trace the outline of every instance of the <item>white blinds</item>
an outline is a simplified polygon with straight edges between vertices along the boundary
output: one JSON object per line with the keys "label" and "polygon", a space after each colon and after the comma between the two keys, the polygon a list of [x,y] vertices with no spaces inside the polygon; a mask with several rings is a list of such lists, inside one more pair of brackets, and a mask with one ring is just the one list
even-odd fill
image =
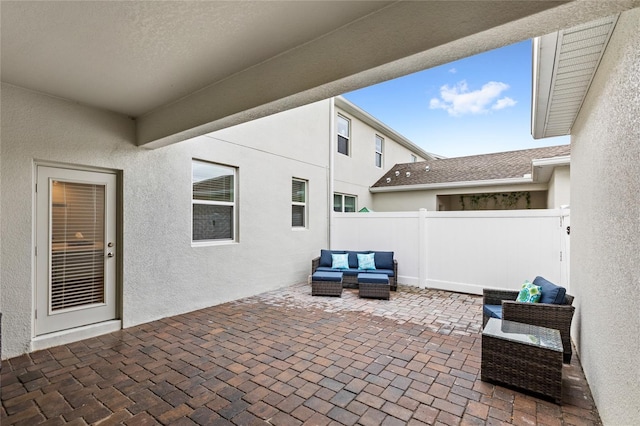
{"label": "white blinds", "polygon": [[104,260],[104,223],[105,187],[101,185],[56,181],[52,181],[51,190],[51,215],[50,280],[51,284],[50,299],[50,309],[53,311],[104,302]]}

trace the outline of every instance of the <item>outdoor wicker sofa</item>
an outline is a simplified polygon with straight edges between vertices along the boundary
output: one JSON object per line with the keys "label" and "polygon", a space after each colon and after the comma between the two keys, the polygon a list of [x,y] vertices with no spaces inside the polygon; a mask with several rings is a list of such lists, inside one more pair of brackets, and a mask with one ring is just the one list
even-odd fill
{"label": "outdoor wicker sofa", "polygon": [[571,336],[571,324],[575,309],[572,305],[574,297],[568,294],[564,294],[564,299],[561,304],[543,303],[524,303],[516,301],[519,291],[517,290],[506,290],[484,289],[483,294],[483,327],[485,327],[490,317],[484,306],[488,306],[502,305],[502,314],[501,318],[505,320],[528,324],[559,330],[562,339],[563,349],[563,359],[564,363],[570,363],[572,355]]}
{"label": "outdoor wicker sofa", "polygon": [[[312,258],[311,271],[312,276],[316,271],[330,271],[343,273],[343,286],[347,288],[358,288],[358,274],[364,272],[371,273],[386,274],[389,280],[390,290],[395,291],[397,290],[398,265],[397,260],[393,258],[394,252],[376,251],[355,251],[333,250],[321,250],[321,255],[313,259]],[[376,265],[377,269],[365,271],[358,269],[357,256],[358,253],[364,254],[371,253],[375,253]],[[349,254],[349,269],[333,269],[331,266],[331,253]]]}

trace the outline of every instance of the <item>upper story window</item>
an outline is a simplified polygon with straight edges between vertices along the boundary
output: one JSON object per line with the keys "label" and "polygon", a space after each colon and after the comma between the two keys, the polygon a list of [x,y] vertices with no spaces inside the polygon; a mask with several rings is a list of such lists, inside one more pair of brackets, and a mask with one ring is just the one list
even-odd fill
{"label": "upper story window", "polygon": [[292,227],[297,228],[305,228],[307,221],[307,190],[308,182],[305,180],[293,178],[292,181]]}
{"label": "upper story window", "polygon": [[343,194],[335,193],[334,196],[334,212],[355,212],[357,204],[357,197],[355,196]]}
{"label": "upper story window", "polygon": [[234,241],[236,237],[236,180],[237,168],[201,161],[193,160],[192,165],[192,242],[221,241]]}
{"label": "upper story window", "polygon": [[384,139],[378,135],[376,135],[375,138],[375,163],[376,167],[381,168],[383,167],[383,149]]}
{"label": "upper story window", "polygon": [[417,162],[417,157],[415,155],[411,154],[410,158],[410,162],[414,163]]}
{"label": "upper story window", "polygon": [[337,149],[339,153],[343,154],[348,156],[350,151],[350,120],[338,114],[337,125]]}

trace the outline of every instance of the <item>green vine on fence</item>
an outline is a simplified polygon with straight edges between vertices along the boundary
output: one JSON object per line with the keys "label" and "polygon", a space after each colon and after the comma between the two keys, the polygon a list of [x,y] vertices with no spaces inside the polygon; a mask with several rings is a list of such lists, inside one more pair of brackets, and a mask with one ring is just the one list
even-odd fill
{"label": "green vine on fence", "polygon": [[531,209],[531,196],[530,191],[518,191],[520,192],[496,193],[483,193],[468,195],[460,195],[460,201],[461,209],[466,211],[467,207],[465,200],[469,200],[469,210],[473,210],[486,209],[492,199],[493,200],[495,208],[502,207],[502,209],[508,210],[515,209],[521,199],[525,199],[527,209]]}

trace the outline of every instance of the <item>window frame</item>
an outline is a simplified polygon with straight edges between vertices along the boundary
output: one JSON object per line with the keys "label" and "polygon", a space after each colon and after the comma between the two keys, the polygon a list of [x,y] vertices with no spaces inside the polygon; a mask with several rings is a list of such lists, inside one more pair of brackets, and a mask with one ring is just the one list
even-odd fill
{"label": "window frame", "polygon": [[[354,208],[353,212],[357,212],[358,210],[358,196],[356,195],[340,193],[338,192],[334,192],[333,197],[333,212],[338,213],[352,213],[350,212],[345,211],[346,201],[346,197],[353,198],[354,200]],[[341,197],[341,209],[340,211],[336,211],[336,205],[335,201],[336,197],[337,196]]]}
{"label": "window frame", "polygon": [[410,159],[411,161],[409,162],[413,163],[417,162],[417,156],[413,154],[410,154]]}
{"label": "window frame", "polygon": [[[238,167],[220,163],[194,158],[192,158],[191,165],[191,240],[192,246],[204,246],[219,245],[237,243],[239,234],[238,230],[239,226],[238,201]],[[194,198],[194,165],[197,163],[214,166],[222,169],[226,169],[232,172],[233,180],[233,201],[198,200]],[[231,238],[223,238],[194,240],[193,229],[194,216],[193,205],[209,205],[228,206],[232,207],[232,211],[231,218],[233,222],[231,229],[232,233]]]}
{"label": "window frame", "polygon": [[[384,157],[383,153],[384,149],[384,138],[376,133],[375,138],[375,158],[374,162],[375,166],[379,168],[383,168],[384,162]],[[380,146],[378,149],[378,142],[380,142]]]}
{"label": "window frame", "polygon": [[[294,177],[292,177],[291,182],[291,196],[292,194],[291,203],[291,226],[293,230],[303,230],[308,229],[308,207],[309,195],[308,197],[309,189],[309,181],[305,179]],[[304,202],[294,201],[293,198],[293,188],[294,182],[302,182],[304,185]],[[294,225],[293,220],[293,208],[296,206],[300,206],[304,207],[303,220],[303,225]]]}
{"label": "window frame", "polygon": [[[338,121],[341,119],[345,120],[347,127],[347,134],[345,135],[341,134],[339,130],[339,126],[336,126],[336,148],[337,152],[341,154],[346,156],[350,156],[351,150],[351,120],[342,114],[338,114]],[[345,145],[346,149],[346,153],[341,151],[340,150],[340,139],[342,136],[346,141]]]}

